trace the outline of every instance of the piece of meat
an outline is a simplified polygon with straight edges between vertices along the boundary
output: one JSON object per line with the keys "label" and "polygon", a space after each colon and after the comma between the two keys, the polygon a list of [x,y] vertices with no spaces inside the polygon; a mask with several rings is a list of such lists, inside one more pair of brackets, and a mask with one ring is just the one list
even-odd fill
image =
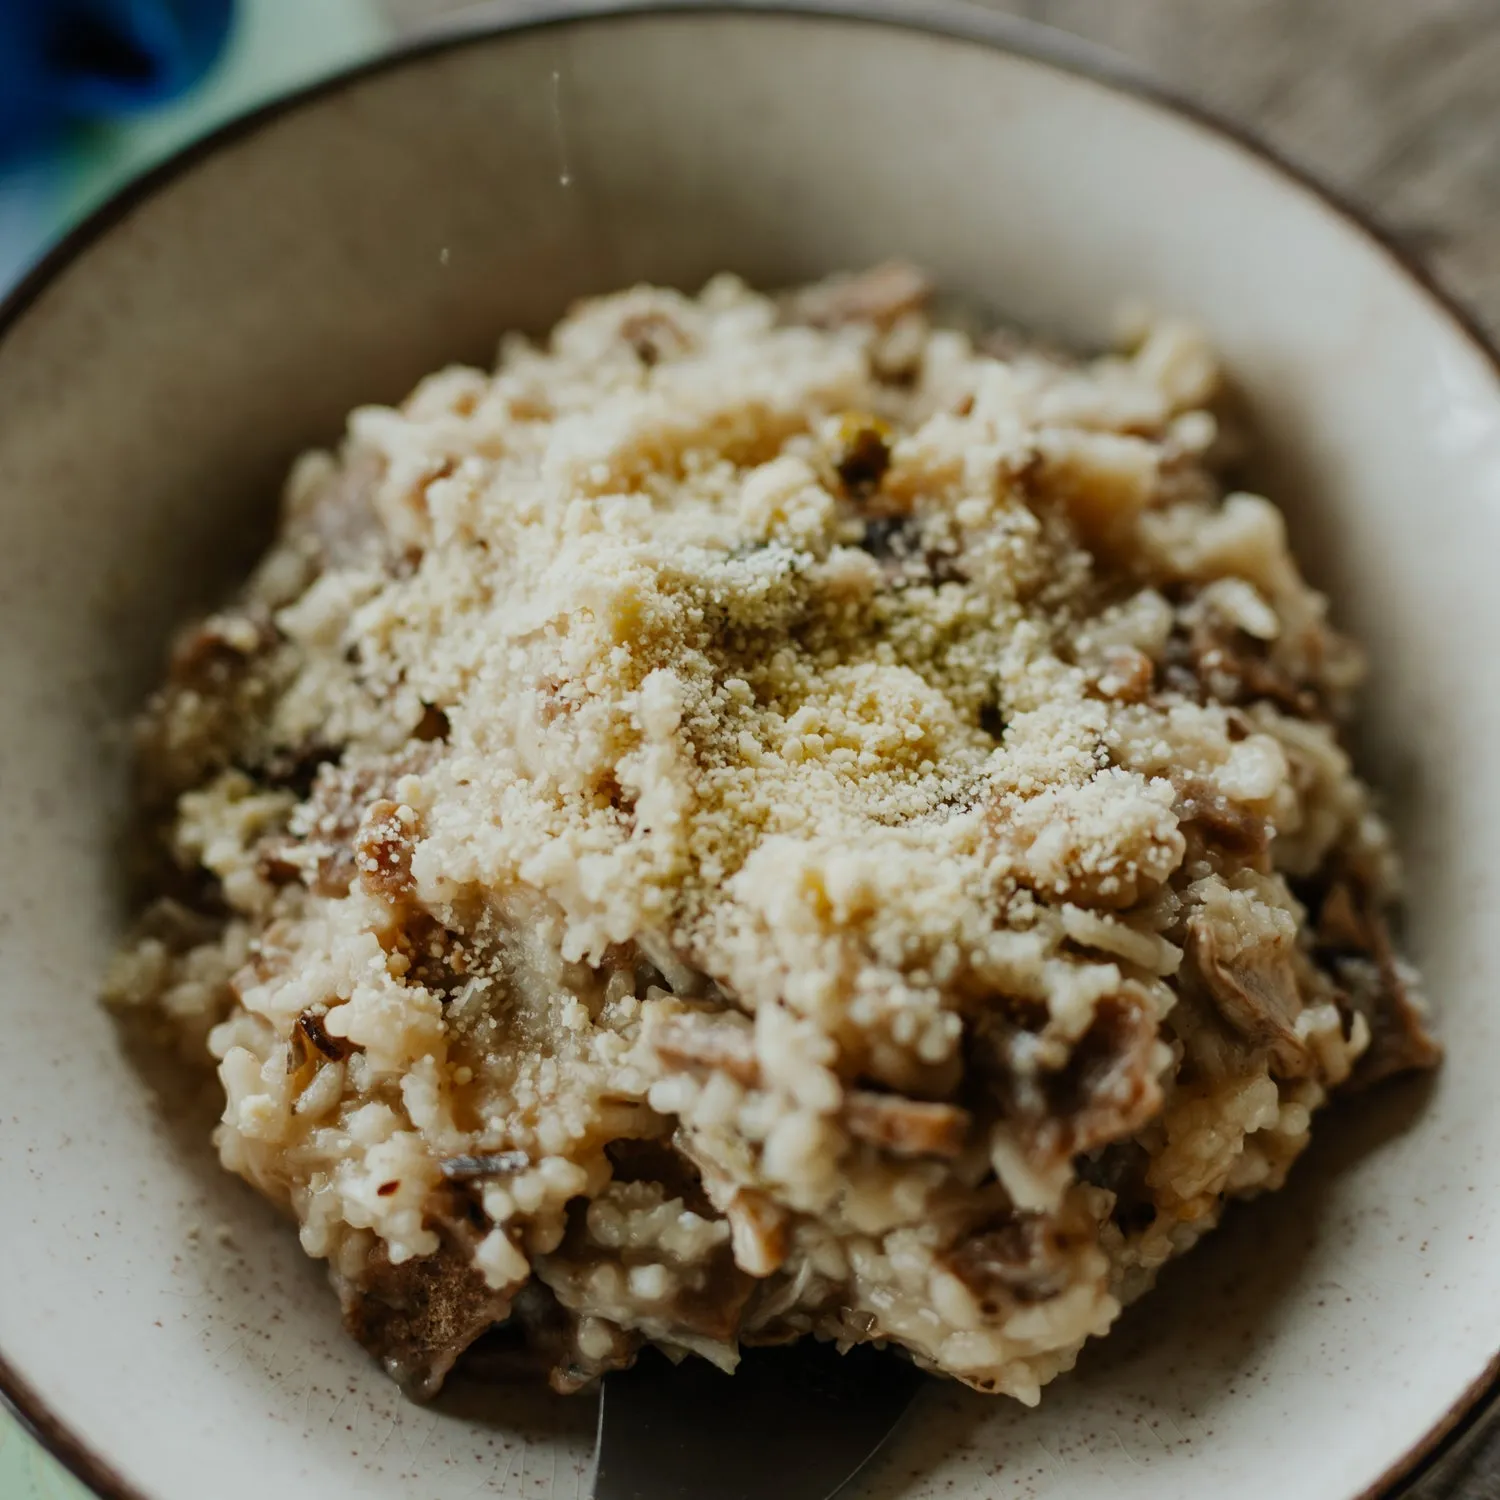
{"label": "piece of meat", "polygon": [[409,1397],[422,1402],[435,1395],[460,1355],[485,1332],[510,1316],[511,1296],[490,1288],[463,1245],[446,1235],[438,1252],[393,1266],[380,1245],[371,1255],[365,1276],[359,1286],[345,1290],[344,1322],[348,1332],[376,1357]]}
{"label": "piece of meat", "polygon": [[1240,860],[1251,860],[1265,854],[1270,844],[1270,828],[1266,821],[1223,794],[1203,777],[1183,776],[1176,779],[1177,798],[1175,810],[1186,831],[1195,831],[1205,842],[1215,845],[1225,853]]}
{"label": "piece of meat", "polygon": [[174,640],[168,666],[168,682],[172,687],[190,690],[209,697],[226,696],[232,689],[233,681],[254,658],[274,645],[280,637],[265,607],[252,605],[244,609],[212,615],[183,630]]}
{"label": "piece of meat", "polygon": [[772,1275],[784,1262],[789,1251],[790,1239],[787,1213],[766,1195],[754,1189],[740,1188],[725,1207],[725,1215],[731,1226],[731,1247],[736,1264],[747,1273],[759,1279]]}
{"label": "piece of meat", "polygon": [[1132,646],[1111,646],[1104,651],[1102,664],[1093,675],[1093,685],[1102,696],[1117,701],[1135,703],[1144,702],[1153,688],[1155,676],[1155,663],[1148,655]]}
{"label": "piece of meat", "polygon": [[1332,882],[1319,905],[1316,918],[1314,958],[1339,985],[1341,1007],[1347,1016],[1363,1015],[1370,1030],[1370,1044],[1356,1063],[1346,1088],[1358,1091],[1397,1074],[1434,1068],[1442,1058],[1442,1049],[1430,1031],[1424,1003],[1414,995],[1410,972],[1396,955],[1385,918],[1367,883],[1351,872],[1343,872]]}
{"label": "piece of meat", "polygon": [[1304,1077],[1313,1067],[1313,1058],[1295,1023],[1303,1008],[1290,945],[1269,939],[1229,950],[1216,923],[1201,913],[1194,913],[1187,921],[1186,953],[1216,1011],[1232,1030],[1253,1047],[1269,1054],[1271,1064],[1281,1077]]}
{"label": "piece of meat", "polygon": [[863,323],[887,329],[903,315],[924,308],[934,292],[933,282],[919,270],[904,261],[888,261],[862,272],[836,275],[793,293],[784,304],[784,321],[828,329]]}
{"label": "piece of meat", "polygon": [[413,888],[411,865],[419,823],[413,811],[388,798],[382,798],[372,803],[366,811],[354,840],[354,857],[360,883],[366,893],[393,903],[399,903],[411,895]]}
{"label": "piece of meat", "polygon": [[975,1294],[985,1315],[992,1317],[1017,1305],[1029,1305],[1049,1300],[1065,1290],[1069,1282],[1069,1255],[1082,1239],[1092,1240],[1085,1226],[1066,1224],[1056,1217],[1023,1213],[969,1236],[941,1255],[941,1262]]}
{"label": "piece of meat", "polygon": [[933,1155],[952,1158],[962,1153],[972,1131],[973,1118],[968,1110],[949,1104],[915,1100],[898,1095],[852,1088],[846,1092],[843,1119],[851,1135],[901,1156]]}
{"label": "piece of meat", "polygon": [[1158,1073],[1157,1022],[1146,1000],[1122,991],[1099,1000],[1091,1026],[1075,1044],[1062,1067],[1044,1067],[1038,1037],[1001,1012],[982,1017],[972,1035],[974,1062],[995,1089],[1004,1117],[1012,1125],[1028,1156],[1040,1170],[1051,1170],[1071,1158],[1133,1135],[1159,1111],[1163,1099]]}
{"label": "piece of meat", "polygon": [[[579,1317],[563,1308],[549,1287],[534,1277],[516,1294],[510,1319],[482,1335],[462,1356],[462,1372],[477,1379],[494,1382],[533,1382],[541,1375],[558,1395],[577,1393],[611,1370],[628,1368],[643,1342],[641,1335],[607,1327],[594,1319],[589,1355],[578,1347]],[[606,1344],[599,1336],[606,1331],[610,1334]]]}
{"label": "piece of meat", "polygon": [[1267,701],[1300,718],[1326,718],[1328,710],[1316,683],[1299,680],[1273,659],[1266,643],[1221,620],[1201,616],[1189,631],[1184,649],[1175,642],[1168,649],[1176,665],[1186,664],[1198,691],[1193,696],[1226,704],[1238,704],[1262,700]]}
{"label": "piece of meat", "polygon": [[[356,877],[365,878],[375,894],[398,894],[409,880],[409,847],[401,854],[401,842],[409,843],[411,830],[391,827],[392,791],[403,776],[419,772],[433,759],[433,746],[423,741],[385,759],[346,764],[327,759],[318,766],[306,803],[293,815],[289,832],[265,840],[256,854],[261,875],[278,885],[299,879],[318,895],[345,896]],[[377,805],[385,808],[383,816],[372,823]]]}
{"label": "piece of meat", "polygon": [[684,1013],[662,1019],[651,1028],[649,1041],[659,1058],[672,1067],[723,1071],[745,1087],[754,1087],[760,1082],[760,1070],[755,1048],[754,1032],[748,1021],[727,1014],[715,1015]]}
{"label": "piece of meat", "polygon": [[1137,1234],[1151,1225],[1157,1217],[1157,1209],[1146,1181],[1151,1155],[1137,1140],[1121,1140],[1104,1147],[1094,1155],[1081,1159],[1078,1165],[1079,1180],[1107,1189],[1115,1199],[1110,1217],[1125,1235]]}

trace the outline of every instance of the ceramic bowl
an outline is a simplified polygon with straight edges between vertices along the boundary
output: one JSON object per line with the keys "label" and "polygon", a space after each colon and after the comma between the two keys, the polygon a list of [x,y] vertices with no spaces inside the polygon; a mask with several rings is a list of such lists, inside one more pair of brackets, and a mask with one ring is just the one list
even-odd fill
{"label": "ceramic bowl", "polygon": [[266,530],[280,473],[303,445],[331,438],[351,405],[399,396],[419,374],[450,359],[487,360],[506,327],[544,328],[572,298],[646,278],[693,287],[724,266],[771,285],[902,254],[930,268],[944,285],[1050,334],[1097,342],[1121,299],[1136,298],[1201,319],[1227,358],[1265,446],[1264,483],[1286,507],[1306,561],[1374,658],[1361,753],[1389,797],[1411,869],[1409,946],[1425,970],[1451,1057],[1433,1085],[1396,1086],[1328,1117],[1287,1192],[1236,1213],[1032,1411],[937,1384],[854,1492],[866,1500],[986,1496],[1342,1500],[1394,1488],[1471,1423],[1500,1345],[1499,1179],[1484,1154],[1500,1133],[1500,962],[1495,945],[1500,756],[1500,383],[1494,358],[1449,306],[1352,218],[1265,155],[1070,46],[980,12],[855,5],[519,16],[424,44],[231,126],[126,193],[48,262],[0,314],[0,1269],[0,1385],[54,1446],[106,1496],[154,1500],[573,1498],[586,1492],[591,1407],[460,1387],[428,1409],[409,1405],[340,1331],[333,1298],[287,1226],[213,1164],[181,1084],[152,1082],[93,997],[121,920],[116,873],[123,756],[118,725],[153,680],[171,624],[225,585]]}

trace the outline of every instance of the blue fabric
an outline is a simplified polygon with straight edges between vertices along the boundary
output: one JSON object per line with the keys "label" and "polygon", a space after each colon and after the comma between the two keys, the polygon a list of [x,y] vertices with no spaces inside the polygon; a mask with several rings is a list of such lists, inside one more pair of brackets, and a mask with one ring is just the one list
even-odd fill
{"label": "blue fabric", "polygon": [[0,158],[41,143],[71,121],[129,114],[181,95],[207,71],[221,50],[230,30],[234,0],[0,0]]}

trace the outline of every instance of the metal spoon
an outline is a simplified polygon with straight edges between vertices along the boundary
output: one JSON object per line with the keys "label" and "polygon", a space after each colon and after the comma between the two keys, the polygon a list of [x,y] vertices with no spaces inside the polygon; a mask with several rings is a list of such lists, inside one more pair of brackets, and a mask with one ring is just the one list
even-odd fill
{"label": "metal spoon", "polygon": [[600,1411],[593,1500],[830,1500],[882,1445],[926,1378],[911,1364],[886,1352],[860,1346],[841,1356],[832,1346],[807,1341],[788,1347],[747,1351],[732,1378],[696,1357],[677,1365],[649,1350],[634,1368],[605,1378]]}

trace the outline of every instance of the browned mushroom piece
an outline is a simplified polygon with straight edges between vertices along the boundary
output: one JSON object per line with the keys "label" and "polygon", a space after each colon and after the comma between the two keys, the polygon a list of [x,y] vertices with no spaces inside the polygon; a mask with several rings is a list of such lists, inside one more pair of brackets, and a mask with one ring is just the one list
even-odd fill
{"label": "browned mushroom piece", "polygon": [[760,1070],[755,1048],[754,1033],[748,1021],[728,1013],[716,1014],[683,1013],[661,1019],[650,1031],[650,1043],[662,1061],[673,1067],[722,1071],[746,1087],[754,1087],[760,1082]]}
{"label": "browned mushroom piece", "polygon": [[534,1277],[514,1294],[509,1318],[483,1332],[461,1355],[462,1372],[475,1380],[494,1383],[545,1380],[553,1367],[566,1367],[576,1320],[562,1309],[547,1286]]}
{"label": "browned mushroom piece", "polygon": [[930,279],[914,266],[902,261],[889,261],[862,272],[837,275],[797,291],[784,301],[784,321],[827,329],[865,322],[885,329],[903,315],[926,307],[935,289]]}
{"label": "browned mushroom piece", "polygon": [[347,1039],[330,1035],[324,1026],[323,1019],[317,1012],[310,1010],[300,1015],[293,1027],[289,1043],[288,1072],[295,1073],[309,1063],[320,1060],[337,1062],[348,1058],[356,1049]]}
{"label": "browned mushroom piece", "polygon": [[1158,1212],[1147,1179],[1151,1158],[1144,1146],[1136,1139],[1124,1139],[1100,1148],[1092,1155],[1079,1158],[1077,1165],[1079,1180],[1107,1189],[1115,1197],[1109,1216],[1126,1236],[1141,1231],[1155,1221]]}
{"label": "browned mushroom piece", "polygon": [[625,1368],[634,1362],[644,1336],[592,1319],[588,1353],[579,1348],[579,1316],[563,1307],[547,1284],[534,1277],[515,1293],[510,1318],[483,1333],[462,1355],[462,1370],[471,1377],[486,1382],[531,1382],[542,1376],[557,1395],[574,1394],[610,1371]]}
{"label": "browned mushroom piece", "polygon": [[137,727],[137,788],[141,811],[151,823],[171,809],[180,793],[231,767],[256,769],[265,754],[263,727],[259,721],[275,680],[276,649],[281,639],[267,607],[258,600],[248,600],[186,626],[174,637],[165,678],[153,701],[151,712]]}
{"label": "browned mushroom piece", "polygon": [[317,894],[329,896],[346,895],[358,872],[353,843],[366,807],[386,780],[374,766],[354,767],[328,762],[318,770],[295,840],[279,839],[266,848],[266,857],[280,866],[298,869],[306,885]]}
{"label": "browned mushroom piece", "polygon": [[1303,1005],[1293,962],[1292,944],[1269,938],[1228,950],[1217,923],[1198,912],[1188,918],[1186,953],[1221,1019],[1249,1045],[1268,1054],[1273,1068],[1284,1078],[1304,1077],[1312,1067],[1313,1057],[1295,1025]]}
{"label": "browned mushroom piece", "polygon": [[932,1155],[951,1158],[961,1154],[971,1134],[974,1121],[968,1110],[949,1104],[915,1100],[898,1095],[853,1088],[846,1092],[843,1119],[851,1135],[901,1156]]}
{"label": "browned mushroom piece", "polygon": [[620,335],[629,344],[641,363],[648,368],[664,360],[678,356],[687,351],[689,344],[688,336],[677,322],[661,311],[635,312],[625,318],[620,327]]}
{"label": "browned mushroom piece", "polygon": [[677,1327],[715,1342],[730,1344],[736,1341],[746,1308],[758,1285],[758,1279],[736,1265],[730,1248],[725,1246],[711,1257],[706,1270],[698,1282],[679,1291],[673,1303],[672,1320]]}
{"label": "browned mushroom piece", "polygon": [[834,465],[846,495],[857,502],[868,500],[878,487],[890,463],[890,447],[893,435],[888,425],[879,418],[866,413],[850,412],[839,419]]}

